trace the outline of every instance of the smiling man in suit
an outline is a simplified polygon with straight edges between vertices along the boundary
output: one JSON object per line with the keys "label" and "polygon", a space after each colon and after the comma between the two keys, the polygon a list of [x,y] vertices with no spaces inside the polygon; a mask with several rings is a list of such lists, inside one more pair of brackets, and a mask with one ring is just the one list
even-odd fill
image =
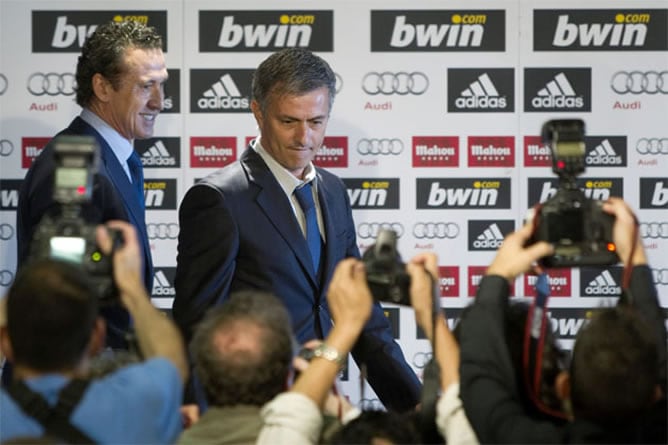
{"label": "smiling man in suit", "polygon": [[[290,313],[294,333],[301,343],[314,338],[324,339],[333,325],[325,294],[337,262],[347,257],[359,257],[350,202],[343,182],[333,174],[314,166],[312,162],[323,141],[335,94],[335,76],[327,62],[305,49],[289,48],[273,54],[260,64],[254,75],[251,108],[259,128],[259,135],[236,162],[212,174],[191,187],[182,201],[179,212],[180,229],[175,283],[176,293],[173,309],[174,317],[189,342],[194,328],[208,308],[225,302],[232,292],[249,288],[266,290],[280,297]],[[357,364],[366,364],[368,381],[387,408],[403,411],[414,408],[419,400],[420,382],[405,360],[380,305],[376,302],[372,316],[352,352]]]}
{"label": "smiling man in suit", "polygon": [[[163,41],[155,29],[133,21],[107,23],[99,26],[83,45],[76,69],[76,100],[83,110],[68,126],[55,136],[77,135],[93,137],[99,147],[99,167],[94,179],[92,199],[82,210],[82,218],[89,223],[101,223],[115,219],[127,221],[136,228],[144,267],[142,274],[144,285],[150,295],[153,277],[150,247],[146,230],[143,188],[143,169],[140,158],[133,148],[133,140],[152,137],[157,116],[163,108],[164,88],[168,75],[162,49]],[[57,218],[61,209],[53,197],[55,163],[54,154],[54,138],[34,161],[21,186],[17,216],[18,246],[18,264],[22,265],[30,256],[31,243],[40,222],[46,214]],[[118,304],[101,310],[107,324],[107,346],[116,349],[127,348],[125,335],[130,325],[130,318],[127,311]]]}

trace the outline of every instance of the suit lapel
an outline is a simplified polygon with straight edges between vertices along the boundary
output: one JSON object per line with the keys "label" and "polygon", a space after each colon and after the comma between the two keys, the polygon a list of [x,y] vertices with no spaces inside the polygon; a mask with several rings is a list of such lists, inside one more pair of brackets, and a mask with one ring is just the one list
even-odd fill
{"label": "suit lapel", "polygon": [[336,252],[334,245],[337,241],[337,236],[332,218],[331,201],[331,192],[329,189],[329,184],[325,183],[320,174],[318,174],[318,197],[324,225],[326,238],[326,242],[324,247],[325,253],[323,256],[325,263],[324,265],[325,269],[324,277],[329,277],[333,276],[333,271],[337,263]]}
{"label": "suit lapel", "polygon": [[283,190],[263,160],[250,146],[242,156],[241,161],[243,167],[246,171],[250,181],[257,185],[259,189],[255,199],[258,205],[266,215],[267,219],[290,247],[314,286],[319,284],[313,269],[308,246],[288,199]]}

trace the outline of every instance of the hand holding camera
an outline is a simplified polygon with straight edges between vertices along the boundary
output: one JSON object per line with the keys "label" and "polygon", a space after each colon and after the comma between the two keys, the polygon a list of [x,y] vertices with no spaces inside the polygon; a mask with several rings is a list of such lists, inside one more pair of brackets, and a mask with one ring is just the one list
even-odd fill
{"label": "hand holding camera", "polygon": [[551,147],[553,171],[559,176],[559,186],[555,196],[530,210],[527,218],[533,225],[533,232],[528,242],[546,241],[554,245],[554,253],[541,259],[541,264],[546,267],[564,267],[588,265],[608,265],[620,262],[612,236],[614,217],[604,212],[602,201],[587,198],[576,182],[576,176],[585,171],[584,121],[577,119],[571,120],[552,120],[545,123],[542,129],[542,140]]}

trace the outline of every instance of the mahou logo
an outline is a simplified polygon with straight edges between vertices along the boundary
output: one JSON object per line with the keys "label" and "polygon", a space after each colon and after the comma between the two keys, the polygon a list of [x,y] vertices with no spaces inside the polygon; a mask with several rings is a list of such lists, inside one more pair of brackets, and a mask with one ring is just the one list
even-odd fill
{"label": "mahou logo", "polygon": [[440,296],[444,298],[449,297],[460,297],[459,287],[459,266],[439,266],[439,286]]}
{"label": "mahou logo", "polygon": [[371,11],[371,52],[393,51],[418,52],[436,51],[440,52],[451,51],[505,51],[505,10],[422,10],[410,11],[404,10],[395,10]]}
{"label": "mahou logo", "polygon": [[412,167],[457,167],[459,164],[459,138],[456,136],[413,136],[412,141]]}
{"label": "mahou logo", "polygon": [[668,9],[621,9],[543,10],[533,10],[534,38],[534,51],[668,51],[668,41],[666,37],[666,25],[668,17]]}
{"label": "mahou logo", "polygon": [[199,52],[271,52],[290,47],[306,48],[316,52],[333,52],[333,11],[318,10],[314,11],[259,10],[247,11],[238,11],[203,10],[199,12]]}
{"label": "mahou logo", "polygon": [[348,138],[342,136],[338,137],[332,136],[326,136],[314,159],[314,164],[320,167],[331,168],[344,168],[348,167]]}
{"label": "mahou logo", "polygon": [[236,148],[237,142],[236,137],[190,137],[190,166],[197,168],[219,168],[229,164],[236,160]]}
{"label": "mahou logo", "polygon": [[551,166],[551,150],[549,146],[542,143],[542,140],[540,136],[524,136],[523,150],[524,154],[524,167],[546,167]]}
{"label": "mahou logo", "polygon": [[468,167],[514,167],[515,163],[515,139],[511,136],[468,136]]}
{"label": "mahou logo", "polygon": [[[570,297],[572,294],[572,290],[571,286],[572,282],[571,275],[571,269],[565,268],[563,269],[550,269],[548,273],[549,288],[550,296],[557,297]],[[536,297],[536,291],[535,287],[537,280],[537,275],[524,275],[524,295],[528,297]]]}
{"label": "mahou logo", "polygon": [[34,160],[42,151],[47,144],[51,139],[50,137],[23,137],[21,140],[22,151],[21,149],[22,157],[22,168],[29,168],[32,164]]}

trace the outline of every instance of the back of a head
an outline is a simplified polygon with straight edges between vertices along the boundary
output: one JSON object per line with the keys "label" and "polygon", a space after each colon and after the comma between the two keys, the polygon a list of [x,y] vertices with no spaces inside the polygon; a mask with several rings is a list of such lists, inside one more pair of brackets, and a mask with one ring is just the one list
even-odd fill
{"label": "back of a head", "polygon": [[62,371],[76,366],[86,351],[98,314],[98,303],[94,289],[87,278],[79,268],[61,261],[47,259],[34,262],[21,269],[7,295],[7,328],[13,352],[15,364],[29,367],[42,372]]}
{"label": "back of a head", "polygon": [[571,399],[575,417],[592,421],[602,425],[627,425],[642,415],[652,402],[659,375],[658,356],[656,341],[651,331],[641,318],[633,309],[619,306],[615,308],[605,308],[595,313],[591,320],[579,333],[574,346],[571,368]]}
{"label": "back of a head", "polygon": [[299,48],[288,48],[272,54],[260,64],[253,76],[252,89],[253,97],[259,104],[262,111],[266,111],[270,96],[281,97],[285,95],[299,96],[323,87],[328,88],[330,111],[333,104],[336,92],[336,78],[334,72],[326,61],[308,50]]}
{"label": "back of a head", "polygon": [[414,420],[407,415],[395,413],[391,411],[373,410],[365,410],[358,417],[341,427],[331,438],[328,443],[333,445],[344,444],[404,444],[421,443],[421,439],[416,427]]}
{"label": "back of a head", "polygon": [[241,404],[261,406],[285,389],[293,354],[293,340],[289,315],[280,300],[266,292],[248,290],[235,293],[225,303],[210,310],[204,319],[197,327],[190,346],[197,376],[202,383],[209,405],[221,407]]}
{"label": "back of a head", "polygon": [[116,89],[119,84],[121,75],[125,72],[124,57],[126,49],[161,50],[163,45],[162,37],[157,33],[156,29],[133,20],[110,22],[98,26],[95,31],[85,42],[78,60],[76,72],[76,103],[83,107],[88,106],[91,102],[94,96],[92,85],[92,78],[97,73],[102,74]]}

